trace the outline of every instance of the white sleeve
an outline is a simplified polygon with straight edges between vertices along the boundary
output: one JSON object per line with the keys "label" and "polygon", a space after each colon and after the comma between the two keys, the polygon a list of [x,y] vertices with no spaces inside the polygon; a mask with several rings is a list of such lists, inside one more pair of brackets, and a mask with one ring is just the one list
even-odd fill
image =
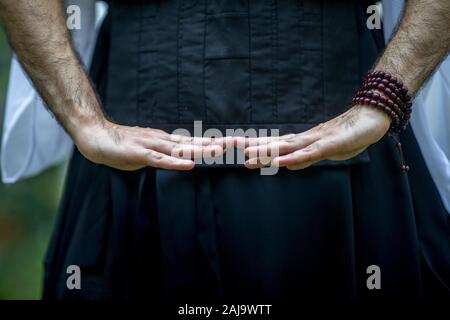
{"label": "white sleeve", "polygon": [[[69,157],[73,148],[73,144],[70,138],[49,112],[15,57],[12,60],[6,103],[2,140],[2,146],[0,154],[0,163],[3,183],[13,183],[24,178],[34,176],[49,167],[60,163]],[[71,5],[78,5],[80,9],[81,30],[72,30],[74,45],[84,64],[88,69],[95,44],[98,26],[100,25],[106,13],[107,8],[105,3],[97,3],[92,0],[70,0]]]}
{"label": "white sleeve", "polygon": [[[416,97],[414,101],[413,112],[411,118],[411,125],[425,161],[442,199],[444,205],[450,214],[450,107],[448,104],[450,100],[450,57],[447,57],[429,81],[421,90]],[[383,0],[383,8],[385,39],[389,39],[392,32],[398,22],[404,4],[403,0]]]}

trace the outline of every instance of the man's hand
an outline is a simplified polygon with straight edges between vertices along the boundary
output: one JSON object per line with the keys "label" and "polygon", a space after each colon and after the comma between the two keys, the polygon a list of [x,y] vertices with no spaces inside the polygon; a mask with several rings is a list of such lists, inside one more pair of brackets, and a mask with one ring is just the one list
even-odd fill
{"label": "man's hand", "polygon": [[319,161],[326,159],[331,160],[345,160],[353,157],[365,150],[370,145],[380,140],[386,133],[390,126],[391,120],[385,113],[372,107],[362,106],[356,106],[339,116],[325,123],[319,125],[305,132],[297,134],[291,134],[279,137],[269,138],[237,138],[237,147],[245,146],[245,153],[249,158],[244,165],[248,168],[253,169],[264,167],[270,164],[294,170],[304,169]]}
{"label": "man's hand", "polygon": [[[316,162],[324,159],[337,160],[343,160],[351,158],[382,138],[389,128],[390,120],[383,112],[371,107],[356,106],[340,116],[303,133],[297,134],[292,134],[277,138],[261,138],[257,139],[237,140],[238,145],[244,145],[249,159],[245,165],[250,168],[258,168],[269,164],[272,160],[274,165],[285,166],[291,169],[300,169],[305,168]],[[374,71],[381,70],[392,74],[404,82],[409,89],[411,95],[415,95],[450,50],[450,0],[407,0],[403,16],[398,29],[374,68]]]}
{"label": "man's hand", "polygon": [[122,126],[105,121],[102,125],[88,126],[83,127],[74,137],[75,142],[80,152],[88,159],[96,163],[103,164],[120,170],[136,170],[148,166],[165,169],[178,170],[190,170],[195,166],[193,159],[214,157],[222,155],[226,146],[231,144],[224,138],[192,138],[179,135],[169,134],[161,130],[148,128]]}

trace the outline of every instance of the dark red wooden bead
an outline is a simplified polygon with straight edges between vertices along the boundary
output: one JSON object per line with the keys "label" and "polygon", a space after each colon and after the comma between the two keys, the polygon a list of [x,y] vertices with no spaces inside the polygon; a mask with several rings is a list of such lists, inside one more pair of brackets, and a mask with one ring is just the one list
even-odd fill
{"label": "dark red wooden bead", "polygon": [[[401,128],[405,126],[409,119],[412,108],[411,97],[403,83],[391,74],[378,70],[379,71],[370,72],[364,80],[362,87],[355,96],[357,99],[352,100],[353,105],[357,103],[371,105],[383,111],[391,117],[392,121],[390,131],[395,132],[400,132]],[[381,91],[382,93],[374,91],[374,89]]]}

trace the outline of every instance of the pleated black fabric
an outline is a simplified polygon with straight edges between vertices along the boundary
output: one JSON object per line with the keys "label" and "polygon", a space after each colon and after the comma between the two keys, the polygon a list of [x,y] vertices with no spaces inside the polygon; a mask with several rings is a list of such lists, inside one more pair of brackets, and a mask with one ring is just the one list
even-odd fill
{"label": "pleated black fabric", "polygon": [[[177,172],[148,168],[133,172],[124,172],[91,163],[75,150],[70,164],[61,211],[47,255],[44,297],[51,299],[152,299],[185,303],[189,301],[252,301],[272,303],[294,299],[330,299],[337,301],[437,298],[448,298],[450,279],[450,216],[445,210],[422,158],[410,127],[401,137],[407,162],[413,169],[407,174],[399,171],[400,157],[393,141],[386,137],[353,162],[328,162],[297,172],[282,170],[274,176],[261,176],[258,171],[250,171],[243,168],[197,168],[189,172]],[[345,61],[328,51],[341,38],[323,37],[328,31],[339,35],[348,29],[330,31],[324,20],[349,14],[333,1],[255,1],[249,10],[248,1],[168,1],[149,4],[135,1],[117,3],[102,29],[94,60],[92,75],[110,116],[124,124],[161,125],[168,131],[171,124],[187,128],[191,120],[199,118],[226,125],[241,117],[244,124],[300,131],[342,111],[345,98],[328,86],[341,84],[349,90],[372,64],[379,49],[379,34],[366,31],[362,6],[347,2],[348,8],[354,15],[352,34],[356,36],[353,60]],[[204,69],[195,67],[204,60],[196,31],[204,30],[205,17],[199,6],[210,10],[213,25],[223,32],[227,46],[209,48],[203,53],[211,57]],[[258,90],[232,87],[219,88],[220,72],[231,69],[240,84],[255,79],[249,86]],[[74,263],[82,269],[82,290],[68,290],[66,268]],[[172,14],[175,7],[182,10],[183,30],[192,30],[172,39],[170,31],[165,43],[153,42],[162,29],[180,28],[180,15]],[[367,267],[378,265],[381,271],[381,290],[368,290],[367,285]],[[245,34],[246,27],[253,24],[266,23],[277,31],[267,38],[265,28],[250,28],[251,37]],[[174,69],[179,70],[183,80],[201,88],[200,92],[179,84]],[[295,74],[288,77],[290,62],[304,69],[306,77]],[[218,104],[194,106],[204,94]],[[262,55],[249,65],[248,46]],[[271,45],[264,47],[264,41],[275,41],[285,44],[273,53]],[[155,45],[169,55],[161,59],[153,59]],[[137,29],[149,34],[119,32],[118,26]],[[296,56],[297,40],[302,41],[306,56]],[[288,57],[290,53],[299,61],[273,59],[277,55]],[[122,52],[139,48],[140,54],[130,51],[128,55],[113,54],[114,49]],[[210,74],[208,88],[205,92],[203,71]],[[342,64],[346,69],[333,73],[332,64]],[[180,51],[178,45],[187,42],[190,50]],[[233,39],[233,35],[243,29],[245,37]],[[254,72],[264,74],[267,70],[268,76],[254,78]],[[317,68],[318,58],[328,63]],[[138,29],[140,23],[149,23],[148,28]],[[284,22],[268,13],[286,17]],[[265,65],[265,57],[277,65]],[[136,71],[143,66],[148,69],[148,73]],[[184,55],[181,66],[177,52]]]}
{"label": "pleated black fabric", "polygon": [[176,128],[192,129],[194,120],[201,120],[205,128],[277,128],[283,133],[304,130],[343,111],[357,89],[366,70],[361,63],[364,58],[361,48],[357,45],[361,32],[358,28],[358,1],[271,0],[249,1],[194,0],[172,1],[133,1],[113,0],[110,5],[111,27],[111,46],[109,56],[108,82],[110,88],[124,88],[128,90],[109,90],[106,95],[106,111],[116,121],[129,125],[151,126],[171,131]]}

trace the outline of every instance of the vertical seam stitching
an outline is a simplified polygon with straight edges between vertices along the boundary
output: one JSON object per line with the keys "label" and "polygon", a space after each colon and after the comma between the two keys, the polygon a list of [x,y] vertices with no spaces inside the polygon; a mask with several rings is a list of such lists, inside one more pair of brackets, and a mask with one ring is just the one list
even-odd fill
{"label": "vertical seam stitching", "polygon": [[141,72],[140,74],[141,68],[141,53],[142,35],[142,31],[143,25],[142,27],[143,13],[142,15],[143,9],[143,4],[142,0],[141,0],[139,4],[138,31],[138,35],[137,52],[138,50],[137,59],[137,65],[138,67],[136,77],[136,88],[136,121],[138,125],[142,125],[141,112],[141,103],[140,99],[141,93]]}
{"label": "vertical seam stitching", "polygon": [[183,15],[182,6],[182,1],[178,1],[177,24],[177,73],[176,71],[177,77],[176,81],[177,89],[176,87],[177,101],[178,122],[181,122],[182,115],[181,96],[180,89],[181,91],[181,75],[180,77],[181,69],[181,63],[182,41],[182,13]]}
{"label": "vertical seam stitching", "polygon": [[325,93],[325,87],[326,83],[325,74],[325,61],[324,63],[325,57],[324,36],[324,25],[325,21],[324,16],[325,15],[324,11],[324,7],[325,5],[323,1],[320,2],[321,16],[321,50],[322,70],[321,69],[322,77],[322,110],[325,119],[321,120],[324,121],[327,119],[327,115]]}
{"label": "vertical seam stitching", "polygon": [[303,16],[302,14],[303,10],[303,5],[302,0],[297,0],[297,24],[298,46],[298,59],[299,67],[298,71],[299,73],[299,87],[300,119],[301,122],[306,122],[306,107],[304,102],[303,93],[303,76],[302,72],[303,50],[303,41],[301,29],[301,24]]}
{"label": "vertical seam stitching", "polygon": [[250,122],[254,121],[253,120],[253,113],[252,96],[253,92],[252,91],[252,75],[253,77],[252,70],[252,45],[251,47],[252,41],[252,30],[251,23],[250,4],[250,0],[247,0],[248,21],[248,46],[249,50],[248,54],[249,60],[249,98],[248,96],[249,102]]}
{"label": "vertical seam stitching", "polygon": [[278,95],[277,76],[278,68],[277,64],[278,54],[278,20],[277,13],[278,15],[277,6],[277,0],[272,0],[272,92],[273,96],[272,115],[275,121],[278,117],[278,98],[277,93]]}
{"label": "vertical seam stitching", "polygon": [[[155,110],[158,104],[157,99],[158,99],[155,88],[157,87],[156,82],[157,74],[157,70],[155,62],[157,58],[158,52],[156,48],[156,43],[155,38],[152,34],[151,40],[152,48],[152,53],[150,57],[151,60],[149,73],[150,75],[150,86],[151,94],[151,102],[149,108],[150,108],[149,113],[149,120],[152,124],[154,121],[154,116]],[[156,4],[154,8],[155,12],[155,16],[152,25],[155,29],[158,25],[156,18]]]}
{"label": "vertical seam stitching", "polygon": [[204,18],[203,16],[204,21],[204,25],[203,44],[203,95],[204,115],[204,119],[207,123],[208,121],[207,103],[206,90],[206,46],[207,26],[207,0],[204,0]]}

